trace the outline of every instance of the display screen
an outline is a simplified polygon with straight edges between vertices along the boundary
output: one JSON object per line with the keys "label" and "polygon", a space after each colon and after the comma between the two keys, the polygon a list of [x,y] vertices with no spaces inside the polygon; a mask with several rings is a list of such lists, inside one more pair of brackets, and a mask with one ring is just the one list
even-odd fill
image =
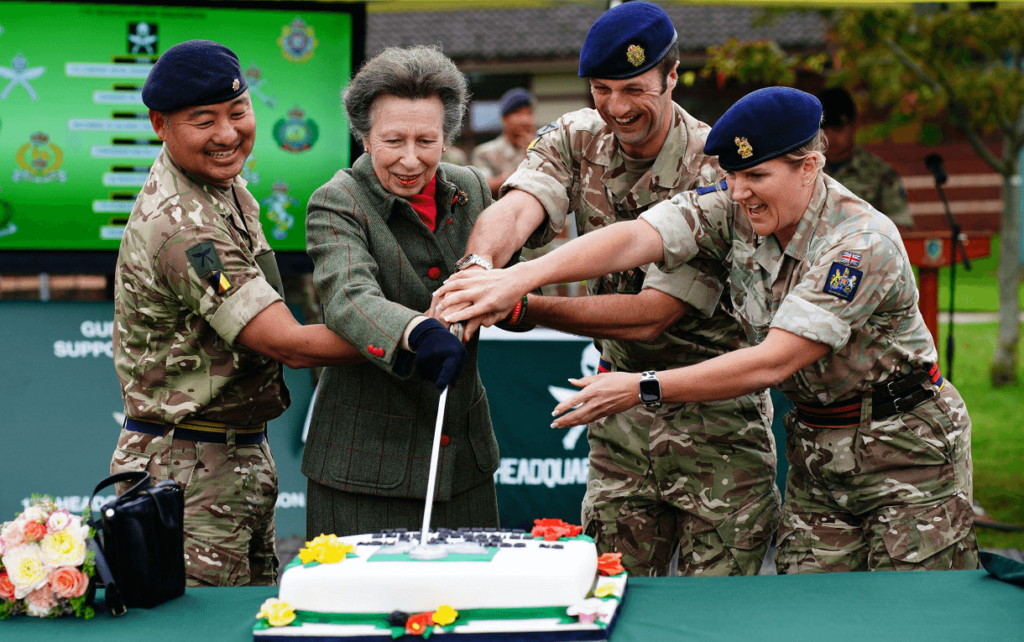
{"label": "display screen", "polygon": [[12,2],[0,0],[0,250],[116,250],[136,197],[160,148],[140,92],[153,62],[169,47],[192,38],[218,41],[236,53],[248,82],[257,124],[255,147],[241,174],[261,207],[261,219],[268,242],[277,250],[304,251],[306,200],[339,169],[350,163],[350,136],[339,94],[352,73],[354,54],[353,15],[342,10],[306,10],[309,4],[261,3],[257,6],[180,6],[85,3]]}

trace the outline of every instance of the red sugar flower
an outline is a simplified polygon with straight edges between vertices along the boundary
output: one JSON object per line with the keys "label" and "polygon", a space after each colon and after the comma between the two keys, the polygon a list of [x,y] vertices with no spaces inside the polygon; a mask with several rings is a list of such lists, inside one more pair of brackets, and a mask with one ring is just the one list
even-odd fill
{"label": "red sugar flower", "polygon": [[607,576],[618,575],[624,572],[624,568],[621,564],[622,553],[605,553],[598,558],[598,568],[601,574]]}
{"label": "red sugar flower", "polygon": [[434,626],[433,616],[433,612],[426,612],[413,615],[409,617],[405,624],[406,633],[412,635],[421,635],[430,628]]}
{"label": "red sugar flower", "polygon": [[531,536],[536,537],[542,537],[546,541],[555,541],[562,537],[577,537],[582,531],[582,527],[569,524],[560,519],[534,519],[535,525],[531,532]]}

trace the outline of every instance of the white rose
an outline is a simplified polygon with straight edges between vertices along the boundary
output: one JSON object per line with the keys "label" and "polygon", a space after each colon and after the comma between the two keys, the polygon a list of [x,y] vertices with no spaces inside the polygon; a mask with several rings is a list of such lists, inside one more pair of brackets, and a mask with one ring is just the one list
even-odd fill
{"label": "white rose", "polygon": [[15,589],[15,599],[22,599],[35,590],[48,584],[48,571],[44,563],[39,546],[32,544],[24,544],[5,552],[2,558],[2,562]]}
{"label": "white rose", "polygon": [[69,527],[62,531],[50,533],[44,537],[40,544],[43,559],[46,564],[52,567],[65,566],[77,567],[84,562],[86,555],[85,539],[82,535],[81,528]]}

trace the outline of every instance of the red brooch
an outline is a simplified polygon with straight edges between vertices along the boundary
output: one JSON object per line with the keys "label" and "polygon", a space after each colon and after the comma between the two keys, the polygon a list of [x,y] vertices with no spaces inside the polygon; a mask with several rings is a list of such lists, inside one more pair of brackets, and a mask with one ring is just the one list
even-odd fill
{"label": "red brooch", "polygon": [[367,351],[371,354],[378,357],[383,357],[386,351],[382,348],[376,347],[371,344],[367,346]]}
{"label": "red brooch", "polygon": [[531,536],[536,537],[541,537],[546,541],[555,541],[562,537],[577,537],[582,531],[582,527],[569,524],[560,519],[534,519],[535,525],[531,532]]}

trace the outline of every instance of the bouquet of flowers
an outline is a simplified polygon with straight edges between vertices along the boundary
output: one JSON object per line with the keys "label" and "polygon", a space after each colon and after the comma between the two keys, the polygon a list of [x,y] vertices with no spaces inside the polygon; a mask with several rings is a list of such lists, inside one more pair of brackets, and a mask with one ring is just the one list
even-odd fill
{"label": "bouquet of flowers", "polygon": [[33,496],[31,505],[12,521],[4,523],[0,529],[0,620],[19,614],[53,618],[65,615],[91,618],[95,611],[89,604],[91,579],[95,574],[94,553],[86,549],[86,540],[95,533],[81,518],[57,507],[49,497]]}

